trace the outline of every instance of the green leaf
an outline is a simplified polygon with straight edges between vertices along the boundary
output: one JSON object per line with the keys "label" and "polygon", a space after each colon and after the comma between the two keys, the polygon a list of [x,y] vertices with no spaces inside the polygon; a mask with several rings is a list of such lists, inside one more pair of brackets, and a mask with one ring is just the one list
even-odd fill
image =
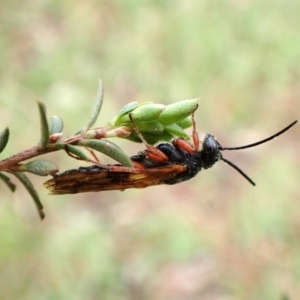
{"label": "green leaf", "polygon": [[111,121],[108,122],[108,128],[113,128],[118,126],[121,125],[122,122],[121,121],[122,117],[128,114],[133,111],[133,110],[139,106],[138,102],[133,102],[126,104]]}
{"label": "green leaf", "polygon": [[9,139],[9,129],[7,126],[0,134],[0,154],[3,151],[6,146]]}
{"label": "green leaf", "polygon": [[67,145],[63,143],[55,143],[55,144],[48,145],[50,149],[53,148],[65,150],[68,152],[69,152],[80,159],[84,161],[88,161],[89,160],[88,156],[77,147],[76,146],[68,145]]}
{"label": "green leaf", "polygon": [[181,127],[176,124],[172,124],[172,125],[165,126],[165,131],[171,134],[175,137],[179,137],[189,140],[189,137],[184,131]]}
{"label": "green leaf", "polygon": [[50,135],[58,133],[61,133],[63,129],[64,124],[61,118],[57,116],[52,116],[49,123],[49,131]]}
{"label": "green leaf", "polygon": [[11,182],[9,177],[4,174],[0,172],[0,178],[8,187],[12,192],[14,192],[16,188],[15,184],[14,184]]}
{"label": "green leaf", "polygon": [[167,106],[166,107],[157,120],[158,121],[162,123],[164,125],[168,125],[172,124],[180,122],[179,121],[184,119],[191,115],[197,108],[198,106],[198,100],[200,99],[193,99],[191,100],[185,100],[174,103]]}
{"label": "green leaf", "polygon": [[102,105],[103,101],[103,85],[101,80],[99,78],[99,82],[97,94],[96,101],[92,115],[87,125],[86,126],[86,130],[90,129],[95,123],[98,117],[101,110]]}
{"label": "green leaf", "polygon": [[[152,145],[156,144],[162,141],[167,142],[171,141],[174,138],[173,135],[169,134],[168,132],[164,131],[163,133],[159,134],[155,134],[144,132],[142,134],[145,139],[147,142],[148,143]],[[126,137],[126,139],[135,142],[142,142],[139,138],[135,132],[133,132],[130,136]]]}
{"label": "green leaf", "polygon": [[14,175],[15,175],[24,186],[31,196],[37,208],[37,210],[41,220],[43,220],[45,217],[44,210],[43,212],[43,207],[42,203],[41,203],[38,195],[31,182],[27,176],[23,173],[17,172],[10,172]]}
{"label": "green leaf", "polygon": [[79,134],[88,130],[94,125],[97,120],[98,117],[101,110],[102,105],[103,101],[103,85],[101,79],[99,79],[98,91],[97,92],[96,102],[91,116],[90,119],[85,127],[74,134]]}
{"label": "green leaf", "polygon": [[159,134],[163,133],[164,129],[164,127],[161,123],[157,122],[137,122],[136,125],[138,129],[142,134],[146,132],[155,134]]}
{"label": "green leaf", "polygon": [[192,119],[190,116],[180,121],[179,121],[175,123],[183,129],[185,129],[191,127],[193,124]]}
{"label": "green leaf", "polygon": [[39,176],[44,176],[53,175],[58,172],[58,168],[57,165],[50,161],[46,160],[35,160],[33,161],[32,161],[23,165],[25,171],[32,173]]}
{"label": "green leaf", "polygon": [[46,148],[49,143],[49,132],[48,125],[46,117],[46,108],[44,104],[38,101],[38,103],[37,101],[39,111],[41,126],[41,133],[40,140],[38,144],[38,146],[41,150],[42,149]]}
{"label": "green leaf", "polygon": [[[140,105],[131,112],[131,115],[134,122],[148,122],[155,121],[161,114],[165,108],[165,106],[161,104],[147,103],[148,104]],[[125,114],[127,115],[123,115],[117,122],[118,124],[127,123],[131,123],[130,119],[129,118],[129,114]]]}
{"label": "green leaf", "polygon": [[89,140],[83,139],[78,142],[78,145],[87,147],[93,149],[102,153],[110,157],[119,162],[123,165],[126,166],[131,167],[133,166],[132,162],[128,156],[122,151],[122,149],[115,144],[109,141],[104,139],[100,140],[91,139]]}

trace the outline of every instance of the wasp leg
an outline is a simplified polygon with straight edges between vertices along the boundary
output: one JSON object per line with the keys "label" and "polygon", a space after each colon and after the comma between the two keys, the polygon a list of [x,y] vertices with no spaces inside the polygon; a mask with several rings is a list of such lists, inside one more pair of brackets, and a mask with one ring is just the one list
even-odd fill
{"label": "wasp leg", "polygon": [[149,144],[145,139],[138,129],[132,117],[132,114],[129,114],[129,117],[132,124],[133,128],[138,136],[145,145],[146,146],[146,150],[142,151],[144,152],[142,153],[150,159],[154,161],[160,162],[164,162],[168,161],[168,157],[161,151],[155,147]]}
{"label": "wasp leg", "polygon": [[[95,155],[93,155],[96,160],[92,160],[92,159],[85,160],[71,153],[68,148],[68,145],[64,145],[64,148],[67,154],[71,157],[75,159],[83,161],[87,161],[106,169],[108,168],[108,166],[100,163],[98,159]],[[89,149],[87,148],[87,150],[91,150]],[[94,154],[93,151],[92,154]]]}
{"label": "wasp leg", "polygon": [[193,124],[192,135],[193,145],[187,141],[185,139],[181,138],[176,139],[172,142],[174,146],[177,146],[185,151],[189,153],[195,153],[198,151],[200,142],[199,140],[199,136],[196,129],[196,124],[194,115],[194,111],[192,114],[192,126]]}

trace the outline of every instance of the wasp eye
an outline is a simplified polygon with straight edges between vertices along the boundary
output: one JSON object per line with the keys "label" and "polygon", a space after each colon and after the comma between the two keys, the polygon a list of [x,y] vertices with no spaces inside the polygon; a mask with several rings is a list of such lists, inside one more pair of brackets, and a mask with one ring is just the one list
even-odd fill
{"label": "wasp eye", "polygon": [[218,148],[218,143],[214,137],[215,136],[213,136],[209,134],[207,134],[204,140],[203,146],[203,150],[208,153],[211,153],[216,151],[219,147]]}

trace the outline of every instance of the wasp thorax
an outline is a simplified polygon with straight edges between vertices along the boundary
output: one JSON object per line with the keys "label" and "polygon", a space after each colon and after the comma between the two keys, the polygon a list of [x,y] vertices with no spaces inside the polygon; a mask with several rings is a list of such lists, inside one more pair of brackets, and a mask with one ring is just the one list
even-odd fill
{"label": "wasp thorax", "polygon": [[202,150],[200,151],[203,165],[203,168],[207,169],[208,168],[212,167],[215,163],[221,159],[221,153],[219,148],[219,144],[213,135],[207,134],[204,139],[203,141]]}

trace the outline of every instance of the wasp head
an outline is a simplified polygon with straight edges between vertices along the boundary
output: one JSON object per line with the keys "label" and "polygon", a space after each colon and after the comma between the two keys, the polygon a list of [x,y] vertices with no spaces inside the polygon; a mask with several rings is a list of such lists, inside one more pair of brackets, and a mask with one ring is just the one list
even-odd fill
{"label": "wasp head", "polygon": [[211,134],[206,134],[202,144],[202,148],[200,152],[204,169],[207,169],[211,167],[218,161],[222,158],[222,155],[220,149],[220,145],[214,137],[215,136],[209,135]]}

